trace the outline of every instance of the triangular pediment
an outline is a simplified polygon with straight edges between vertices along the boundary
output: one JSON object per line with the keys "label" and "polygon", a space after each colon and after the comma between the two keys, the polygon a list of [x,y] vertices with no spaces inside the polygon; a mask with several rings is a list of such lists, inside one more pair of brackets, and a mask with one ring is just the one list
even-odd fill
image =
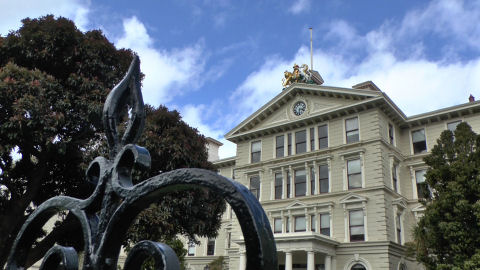
{"label": "triangular pediment", "polygon": [[288,209],[303,208],[307,206],[305,203],[298,201],[294,201],[294,202],[290,204],[285,208]]}
{"label": "triangular pediment", "polygon": [[398,206],[403,209],[406,209],[407,207],[407,203],[405,199],[403,198],[399,198],[394,200],[393,199],[392,205],[394,205]]}
{"label": "triangular pediment", "polygon": [[424,212],[425,210],[425,206],[421,204],[418,205],[411,210],[413,212]]}
{"label": "triangular pediment", "polygon": [[373,99],[383,98],[380,91],[367,90],[363,89],[341,88],[315,85],[305,84],[293,84],[284,90],[254,113],[247,118],[224,136],[230,139],[259,131],[273,129],[288,129],[289,125],[293,126],[297,123],[313,118],[328,114],[342,109],[347,110]]}
{"label": "triangular pediment", "polygon": [[363,196],[356,194],[353,193],[349,194],[340,200],[340,204],[358,203],[362,203],[367,201],[367,198]]}

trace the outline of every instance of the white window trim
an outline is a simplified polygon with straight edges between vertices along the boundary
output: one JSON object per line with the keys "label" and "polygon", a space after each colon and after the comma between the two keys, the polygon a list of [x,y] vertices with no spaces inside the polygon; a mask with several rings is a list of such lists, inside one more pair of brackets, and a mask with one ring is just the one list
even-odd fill
{"label": "white window trim", "polygon": [[[349,211],[354,210],[363,210],[364,218],[364,234],[365,242],[368,241],[368,226],[367,203],[367,198],[352,193],[340,201],[341,204],[343,204],[344,214],[344,226],[345,224],[344,230],[345,234],[344,235],[344,242],[349,243],[350,241],[350,228],[349,215]],[[361,206],[357,205],[361,202]],[[354,199],[350,199],[354,197]]]}
{"label": "white window trim", "polygon": [[[346,127],[346,121],[347,119],[351,119],[356,117],[358,122],[358,128],[359,138],[358,142],[359,142],[362,140],[361,131],[360,133],[361,127],[360,122],[360,118],[359,114],[355,114],[357,115],[350,115],[343,118],[343,144],[347,144]],[[353,142],[356,143],[358,143],[357,142]]]}
{"label": "white window trim", "polygon": [[460,118],[459,118],[455,120],[451,119],[450,120],[452,121],[446,121],[445,124],[445,130],[448,130],[448,124],[455,122],[456,122],[460,121],[461,123],[465,122],[464,117]]}
{"label": "white window trim", "polygon": [[373,269],[370,264],[367,260],[359,256],[359,254],[354,254],[354,258],[348,260],[344,267],[344,270],[351,270],[351,267],[358,263],[363,265],[367,270],[371,270]]}
{"label": "white window trim", "polygon": [[400,181],[399,173],[400,171],[400,162],[398,158],[392,155],[390,157],[390,179],[392,190],[395,191],[395,189],[393,179],[393,175],[394,165],[396,165],[396,173],[397,179],[396,188],[396,192],[401,195],[402,195]]}
{"label": "white window trim", "polygon": [[[365,188],[365,164],[364,157],[365,149],[358,149],[356,150],[351,152],[345,153],[340,153],[343,164],[343,190],[345,191],[349,190],[348,187],[348,166],[347,164],[349,160],[361,159],[360,160],[361,173],[362,187],[360,188]],[[330,165],[329,167],[329,174],[330,172]]]}
{"label": "white window trim", "polygon": [[[316,125],[315,126],[314,130],[315,130],[315,140],[316,145],[315,150],[320,150],[319,136],[318,129],[321,125],[322,126],[326,125],[327,127],[327,148],[322,149],[324,150],[330,148],[330,134],[329,121],[325,121],[327,122],[322,122]],[[345,122],[344,125],[345,127]]]}
{"label": "white window trim", "polygon": [[390,144],[389,127],[391,124],[393,131],[393,144],[390,145],[395,146],[396,146],[396,136],[395,132],[396,130],[395,126],[392,122],[388,122],[387,128],[387,132],[388,144]]}
{"label": "white window trim", "polygon": [[410,170],[412,186],[412,197],[417,200],[419,199],[418,196],[417,185],[415,172],[421,170],[428,170],[428,166],[427,168],[423,163],[422,166],[409,166]]}
{"label": "white window trim", "polygon": [[[254,140],[251,140],[249,146],[249,163],[252,164],[258,163],[262,162],[262,151],[263,153],[262,148],[263,146],[262,141],[261,139],[257,140],[258,139]],[[252,144],[255,142],[260,142],[260,158],[258,162],[252,162]]]}
{"label": "white window trim", "polygon": [[[429,152],[428,141],[427,129],[426,126],[421,126],[423,127],[419,127],[412,129],[409,130],[409,141],[411,153],[411,155],[415,155],[424,154]],[[413,141],[412,132],[419,130],[422,129],[424,130],[425,137],[426,151],[425,153],[419,153],[415,154],[414,152]]]}
{"label": "white window trim", "polygon": [[217,249],[216,239],[213,239],[214,243],[214,246],[213,255],[208,255],[208,244],[209,238],[206,238],[205,245],[204,256],[217,256],[215,255],[216,253],[216,247]]}

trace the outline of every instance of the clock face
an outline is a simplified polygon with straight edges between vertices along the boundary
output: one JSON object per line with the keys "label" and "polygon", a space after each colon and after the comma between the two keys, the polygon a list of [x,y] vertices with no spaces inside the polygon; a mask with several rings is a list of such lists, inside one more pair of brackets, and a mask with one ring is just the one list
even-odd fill
{"label": "clock face", "polygon": [[296,116],[300,116],[301,115],[305,112],[306,108],[306,104],[302,101],[297,101],[299,102],[295,103],[293,107],[293,111]]}

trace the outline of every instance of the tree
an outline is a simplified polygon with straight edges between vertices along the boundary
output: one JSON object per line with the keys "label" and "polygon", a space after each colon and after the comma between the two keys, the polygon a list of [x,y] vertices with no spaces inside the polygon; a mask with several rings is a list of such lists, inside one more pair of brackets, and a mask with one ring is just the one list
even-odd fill
{"label": "tree", "polygon": [[[124,75],[132,59],[133,53],[129,50],[117,49],[97,30],[81,33],[70,20],[49,15],[38,19],[24,19],[20,29],[0,38],[0,233],[0,269],[4,266],[11,246],[21,226],[32,211],[48,198],[62,194],[82,198],[88,197],[92,190],[84,178],[86,166],[97,155],[107,156],[104,147],[97,147],[103,141],[101,114],[105,99],[109,91]],[[164,107],[147,107],[146,131],[138,144],[147,147],[152,155],[152,168],[151,175],[181,167],[198,167],[212,169],[212,164],[208,162],[204,137],[184,123],[177,111],[169,111]],[[153,215],[169,222],[168,226],[161,227],[162,235],[173,236],[175,231],[189,235],[215,235],[215,229],[219,227],[220,214],[205,210],[197,216],[209,215],[214,217],[202,226],[197,226],[193,220],[176,222],[175,216],[169,218],[168,214],[155,211]],[[222,212],[225,203],[213,195],[210,201],[206,190],[187,191],[187,196],[173,197],[168,202],[170,208],[163,210],[178,209],[180,213],[186,207],[191,212],[189,203],[205,202],[209,206]],[[33,263],[65,233],[60,225],[35,246],[29,255],[29,263]],[[153,236],[142,232],[141,228],[134,228],[129,235],[134,239],[134,235]],[[150,221],[143,213],[139,222]],[[163,206],[162,201],[157,207]]]}
{"label": "tree", "polygon": [[460,123],[454,134],[448,130],[443,132],[432,150],[431,154],[424,158],[425,163],[429,166],[426,176],[426,182],[431,190],[431,194],[424,203],[426,208],[424,215],[418,223],[414,231],[414,236],[416,244],[417,259],[429,269],[479,269],[480,265],[480,136],[474,133],[468,123]]}

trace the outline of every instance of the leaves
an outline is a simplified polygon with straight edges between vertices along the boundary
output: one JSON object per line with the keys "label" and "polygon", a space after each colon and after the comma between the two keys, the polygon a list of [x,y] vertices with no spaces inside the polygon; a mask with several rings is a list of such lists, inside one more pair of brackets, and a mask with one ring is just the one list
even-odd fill
{"label": "leaves", "polygon": [[480,176],[479,172],[480,160],[480,136],[474,133],[469,125],[461,122],[454,133],[444,130],[433,149],[431,154],[424,159],[426,164],[430,167],[426,175],[426,182],[433,191],[432,197],[425,202],[426,208],[425,215],[421,218],[414,231],[414,237],[417,244],[417,259],[423,263],[429,269],[470,269],[479,262],[478,250],[480,249]]}

